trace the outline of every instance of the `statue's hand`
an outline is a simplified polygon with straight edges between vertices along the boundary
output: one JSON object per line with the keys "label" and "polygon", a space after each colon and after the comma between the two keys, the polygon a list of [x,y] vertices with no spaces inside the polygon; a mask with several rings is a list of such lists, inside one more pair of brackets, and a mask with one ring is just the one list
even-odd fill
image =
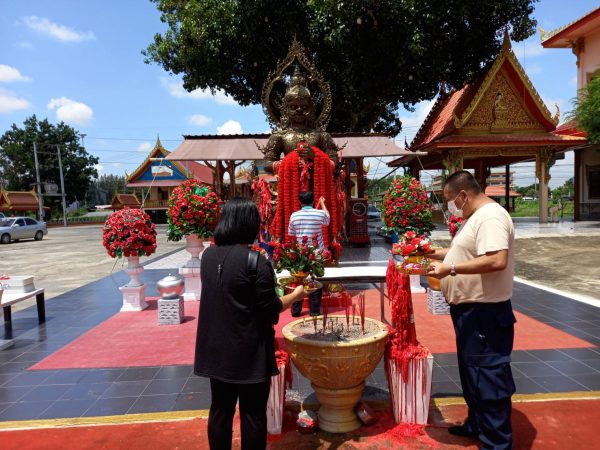
{"label": "statue's hand", "polygon": [[298,150],[299,156],[306,160],[313,160],[314,158],[314,152],[311,147],[307,146],[303,146]]}

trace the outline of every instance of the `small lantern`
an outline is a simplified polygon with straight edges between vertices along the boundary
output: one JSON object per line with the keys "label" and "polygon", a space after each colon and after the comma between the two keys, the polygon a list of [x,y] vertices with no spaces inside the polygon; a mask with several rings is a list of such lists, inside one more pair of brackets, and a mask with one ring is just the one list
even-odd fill
{"label": "small lantern", "polygon": [[170,274],[157,282],[157,289],[161,296],[158,302],[158,311],[159,325],[163,325],[182,324],[184,316],[184,301],[182,295],[184,287],[184,281],[178,277]]}

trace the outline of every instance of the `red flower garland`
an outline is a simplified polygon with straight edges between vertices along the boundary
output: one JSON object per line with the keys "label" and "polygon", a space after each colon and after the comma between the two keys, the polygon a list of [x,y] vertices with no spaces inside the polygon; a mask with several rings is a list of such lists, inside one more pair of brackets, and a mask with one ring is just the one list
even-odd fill
{"label": "red flower garland", "polygon": [[268,182],[263,179],[258,179],[253,182],[251,187],[257,198],[258,207],[261,219],[259,239],[263,243],[264,235],[268,232],[268,228],[273,218],[273,205],[271,199],[271,195]]}
{"label": "red flower garland", "polygon": [[[278,177],[279,195],[277,208],[271,228],[271,233],[274,238],[289,242],[294,241],[288,234],[290,216],[293,212],[298,211],[301,207],[298,197],[301,189],[306,189],[309,163],[302,162],[297,151],[293,151],[284,157],[278,169]],[[314,155],[312,166],[313,170],[313,190],[315,201],[324,196],[330,215],[330,226],[323,226],[323,241],[325,246],[329,247],[331,242],[337,240],[341,221],[339,215],[339,202],[334,183],[333,164],[328,155],[316,147],[312,147]]]}
{"label": "red flower garland", "polygon": [[125,208],[111,214],[106,221],[103,228],[103,244],[110,256],[114,258],[123,256],[127,257],[132,256],[149,256],[155,252],[156,248],[156,233],[155,226],[151,221],[149,215],[140,209],[133,209]]}

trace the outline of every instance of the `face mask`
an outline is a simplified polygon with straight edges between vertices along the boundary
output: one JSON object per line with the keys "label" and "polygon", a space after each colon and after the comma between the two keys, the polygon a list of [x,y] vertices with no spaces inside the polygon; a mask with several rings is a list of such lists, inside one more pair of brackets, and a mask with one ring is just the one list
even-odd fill
{"label": "face mask", "polygon": [[460,218],[464,217],[463,216],[463,212],[462,208],[458,209],[455,203],[455,202],[458,197],[459,193],[455,198],[454,200],[448,201],[447,205],[449,213],[454,216]]}

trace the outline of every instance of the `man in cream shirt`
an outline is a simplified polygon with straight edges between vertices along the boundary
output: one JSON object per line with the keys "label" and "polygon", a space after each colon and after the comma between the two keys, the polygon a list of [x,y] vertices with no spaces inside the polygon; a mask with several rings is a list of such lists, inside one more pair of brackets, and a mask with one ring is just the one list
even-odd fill
{"label": "man in cream shirt", "polygon": [[468,171],[457,171],[446,179],[443,192],[450,213],[466,219],[453,240],[449,249],[436,250],[432,257],[438,261],[433,262],[428,275],[441,279],[441,288],[449,304],[456,337],[458,363],[462,389],[468,408],[468,416],[464,424],[448,428],[451,434],[478,438],[485,449],[512,449],[511,408],[511,395],[516,391],[510,365],[510,356],[513,346],[515,318],[511,306],[514,270],[514,229],[511,217],[502,206],[486,196],[473,176]]}

